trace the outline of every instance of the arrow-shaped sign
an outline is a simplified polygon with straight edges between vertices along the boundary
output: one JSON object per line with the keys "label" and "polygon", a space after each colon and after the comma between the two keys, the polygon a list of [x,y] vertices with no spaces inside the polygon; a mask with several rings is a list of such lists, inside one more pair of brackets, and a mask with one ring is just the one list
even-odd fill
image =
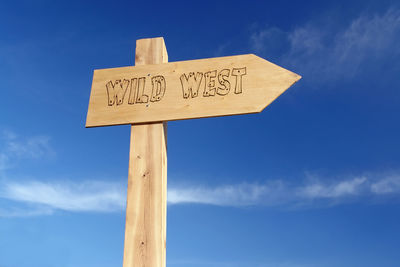
{"label": "arrow-shaped sign", "polygon": [[86,123],[86,127],[154,122],[252,113],[260,112],[288,88],[302,77],[252,54],[245,55],[166,63],[162,64],[95,70]]}

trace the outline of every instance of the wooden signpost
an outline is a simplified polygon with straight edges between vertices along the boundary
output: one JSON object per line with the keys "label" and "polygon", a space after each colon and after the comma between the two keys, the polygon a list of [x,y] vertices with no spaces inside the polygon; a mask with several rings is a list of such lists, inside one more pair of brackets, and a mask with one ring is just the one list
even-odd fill
{"label": "wooden signpost", "polygon": [[125,238],[123,267],[166,267],[166,220],[167,198],[167,121],[175,120],[254,113],[260,112],[288,88],[302,77],[254,55],[245,55],[168,63],[168,56],[163,38],[139,39],[136,45],[135,66],[109,69],[94,70],[93,81],[86,123],[86,127],[131,124],[131,137],[129,167]]}

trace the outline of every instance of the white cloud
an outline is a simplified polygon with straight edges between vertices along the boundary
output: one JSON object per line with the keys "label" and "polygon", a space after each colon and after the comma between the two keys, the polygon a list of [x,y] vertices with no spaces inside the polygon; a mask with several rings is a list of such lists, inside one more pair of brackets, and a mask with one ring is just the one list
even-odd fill
{"label": "white cloud", "polygon": [[[350,201],[358,201],[362,199],[389,196],[400,196],[400,175],[375,175],[352,177],[344,179],[327,181],[322,178],[305,179],[303,182],[294,184],[285,182],[281,180],[275,180],[262,184],[255,184],[245,183],[212,187],[204,186],[168,186],[168,205],[191,204],[200,204],[235,207],[252,206],[279,207],[294,208],[298,207],[329,206]],[[0,217],[30,216],[51,214],[57,211],[80,212],[124,212],[126,203],[126,186],[119,182],[110,182],[88,181],[79,183],[67,182],[50,182],[30,181],[28,182],[3,182],[0,186],[0,198],[7,206],[3,204],[0,210]]]}
{"label": "white cloud", "polygon": [[358,178],[354,178],[347,180],[337,182],[330,185],[322,184],[317,182],[303,186],[299,188],[299,196],[312,199],[319,198],[336,198],[349,196],[356,195],[361,191],[362,187],[366,182],[368,178],[362,177]]}
{"label": "white cloud", "polygon": [[283,48],[287,48],[281,45],[288,41],[287,38],[288,38],[287,33],[277,27],[268,27],[255,32],[250,36],[251,48],[258,54],[263,54],[268,55],[279,54],[284,52]]}
{"label": "white cloud", "polygon": [[[318,83],[333,80],[353,78],[369,68],[381,72],[381,62],[390,62],[385,67],[386,72],[391,65],[398,63],[392,60],[400,55],[398,47],[400,40],[400,9],[391,8],[384,13],[371,15],[363,14],[353,20],[345,27],[339,28],[338,23],[332,22],[310,22],[297,27],[290,31],[285,31],[275,27],[269,27],[253,32],[250,38],[250,43],[255,52],[269,58],[274,57],[278,52],[280,64],[302,74],[308,80]],[[273,49],[270,47],[284,47],[286,51]]]}
{"label": "white cloud", "polygon": [[173,187],[168,190],[168,203],[173,204],[188,203],[209,204],[221,206],[244,206],[261,204],[259,203],[263,199],[265,204],[273,204],[279,200],[282,196],[279,192],[282,185],[280,181],[276,181],[267,185],[251,184],[224,185],[213,188],[201,186],[177,187]]}
{"label": "white cloud", "polygon": [[349,177],[345,179],[336,179],[329,182],[322,178],[307,179],[301,183],[297,184],[286,183],[282,180],[277,180],[262,184],[250,184],[246,183],[242,184],[218,186],[213,188],[202,186],[171,187],[168,191],[168,204],[185,204],[190,203],[237,207],[244,206],[252,206],[256,205],[274,207],[284,206],[289,207],[311,206],[319,203],[332,205],[342,203],[349,201],[357,201],[366,197],[372,198],[384,196],[390,194],[400,195],[400,176],[373,175],[369,176]]}
{"label": "white cloud", "polygon": [[46,157],[44,156],[50,157],[55,155],[55,153],[50,145],[50,137],[44,135],[27,137],[23,138],[11,131],[3,131],[0,135],[0,139],[2,142],[0,145],[0,171],[8,169],[14,165],[16,160],[21,159],[36,159]]}
{"label": "white cloud", "polygon": [[38,158],[43,156],[47,154],[52,154],[53,152],[49,144],[50,137],[45,136],[34,136],[22,141],[21,140],[13,139],[8,140],[7,144],[7,148],[6,148],[9,153],[18,157],[29,158]]}
{"label": "white cloud", "polygon": [[371,191],[376,194],[382,195],[383,194],[392,194],[399,193],[400,191],[400,176],[398,175],[393,175],[375,182],[371,185]]}
{"label": "white cloud", "polygon": [[3,184],[2,188],[0,192],[0,197],[6,199],[42,207],[46,207],[52,210],[59,210],[79,212],[106,212],[119,211],[123,210],[125,206],[126,196],[123,185],[117,183],[95,182],[73,183],[69,182],[65,183],[47,183],[35,181],[19,183],[12,182]]}
{"label": "white cloud", "polygon": [[16,217],[30,217],[37,216],[50,215],[54,213],[54,210],[48,207],[44,206],[34,206],[30,207],[16,207],[0,208],[0,218],[3,217],[11,218]]}
{"label": "white cloud", "polygon": [[330,183],[324,182],[320,180],[307,181],[302,184],[292,184],[286,183],[282,180],[277,180],[263,184],[246,184],[228,185],[211,188],[202,186],[182,187],[174,187],[168,191],[168,202],[171,204],[182,204],[186,203],[209,204],[221,206],[251,206],[255,205],[268,206],[302,206],[313,203],[319,200],[333,200],[336,204],[340,200],[348,199],[369,192],[364,189],[369,186],[367,177],[351,177],[346,180],[334,181]]}

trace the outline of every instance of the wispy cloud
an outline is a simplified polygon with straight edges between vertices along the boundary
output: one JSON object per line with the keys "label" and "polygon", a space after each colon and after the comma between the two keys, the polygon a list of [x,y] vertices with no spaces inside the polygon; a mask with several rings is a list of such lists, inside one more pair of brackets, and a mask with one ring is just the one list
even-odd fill
{"label": "wispy cloud", "polygon": [[[334,205],[379,197],[400,195],[400,175],[380,176],[375,175],[354,177],[326,182],[326,179],[318,178],[305,178],[302,183],[292,184],[279,180],[270,181],[263,184],[257,184],[245,183],[212,187],[202,186],[169,186],[168,193],[168,205],[189,204],[200,204],[235,207],[254,206],[277,207],[293,208],[304,207],[310,208],[323,205],[327,207]],[[7,209],[0,209],[0,216],[7,217],[42,215],[50,214],[56,211],[83,212],[124,212],[126,202],[126,185],[118,182],[109,182],[87,181],[82,183],[64,182],[53,183],[36,181],[29,182],[5,182],[0,187],[0,198],[7,201],[11,208]],[[13,203],[18,204],[17,208],[13,207]]]}
{"label": "wispy cloud", "polygon": [[46,206],[35,205],[30,207],[29,206],[25,206],[21,207],[15,206],[3,208],[0,208],[0,218],[3,217],[11,218],[20,217],[32,217],[37,216],[50,215],[54,213],[54,209],[50,208]]}
{"label": "wispy cloud", "polygon": [[246,183],[231,185],[223,185],[215,187],[195,186],[187,186],[183,187],[179,186],[173,187],[168,190],[168,203],[173,204],[191,203],[208,204],[222,206],[246,206],[263,204],[264,205],[276,205],[283,201],[287,196],[285,195],[286,187],[280,180],[262,184],[252,184]]}
{"label": "wispy cloud", "polygon": [[50,137],[46,136],[35,136],[29,138],[25,140],[19,140],[15,138],[8,140],[7,144],[7,148],[6,148],[9,153],[18,157],[40,158],[46,154],[52,154],[53,152],[49,144]]}
{"label": "wispy cloud", "polygon": [[400,9],[391,8],[381,14],[362,14],[343,27],[332,21],[316,22],[310,22],[299,26],[290,31],[285,31],[276,27],[266,27],[262,29],[255,30],[250,37],[250,43],[253,50],[267,58],[278,57],[281,64],[298,72],[316,83],[332,80],[353,78],[364,71],[371,70],[382,70],[382,64],[385,64],[385,71],[396,62],[392,59],[400,55],[398,47],[400,40]]}
{"label": "wispy cloud", "polygon": [[26,137],[21,137],[9,130],[5,130],[0,133],[0,138],[1,142],[0,147],[0,171],[7,169],[13,166],[15,161],[21,159],[35,159],[42,158],[45,156],[54,156],[55,153],[50,144],[50,137],[48,136],[42,135]]}
{"label": "wispy cloud", "polygon": [[343,197],[356,195],[360,194],[362,189],[367,182],[367,178],[363,177],[357,177],[345,180],[329,184],[324,184],[317,182],[312,183],[301,186],[296,190],[299,197],[303,197],[307,199],[330,198],[339,198]]}
{"label": "wispy cloud", "polygon": [[400,175],[384,175],[380,176],[376,175],[350,177],[328,181],[322,178],[304,178],[303,182],[294,184],[286,182],[283,180],[276,180],[261,184],[251,184],[245,183],[233,185],[223,185],[212,188],[203,186],[196,186],[174,187],[170,188],[168,192],[168,204],[183,204],[187,203],[206,204],[221,206],[230,206],[235,207],[260,205],[258,206],[279,207],[310,207],[324,205],[329,206],[344,203],[357,201],[368,198],[373,199],[377,197],[400,195]]}
{"label": "wispy cloud", "polygon": [[400,177],[396,175],[392,175],[390,176],[377,181],[371,185],[371,191],[376,194],[380,195],[389,194],[394,194],[400,192]]}
{"label": "wispy cloud", "polygon": [[[387,196],[400,196],[400,172],[387,173],[353,176],[331,179],[306,174],[302,179],[295,179],[302,182],[290,183],[286,179],[268,180],[263,183],[245,183],[213,186],[172,184],[168,188],[168,205],[191,204],[198,204],[235,207],[254,206],[299,208],[300,207],[329,206],[367,198],[381,198]],[[9,179],[5,172],[0,175],[0,217],[22,217],[52,214],[57,211],[80,212],[123,212],[126,204],[126,183],[119,181],[106,181],[90,180],[79,182],[57,179],[52,182],[46,182],[42,180],[34,180]],[[39,159],[54,153],[49,143],[50,138],[45,136],[26,137],[22,138],[10,131],[4,131],[0,136],[0,165],[0,170],[4,170],[13,166],[15,159]]]}
{"label": "wispy cloud", "polygon": [[58,210],[82,212],[88,211],[95,212],[106,212],[123,210],[126,199],[123,184],[92,181],[91,182],[77,183],[68,182],[60,183],[47,183],[36,181],[30,182],[18,183],[12,182],[3,184],[2,188],[0,191],[0,197],[10,200],[47,207],[53,210]]}

